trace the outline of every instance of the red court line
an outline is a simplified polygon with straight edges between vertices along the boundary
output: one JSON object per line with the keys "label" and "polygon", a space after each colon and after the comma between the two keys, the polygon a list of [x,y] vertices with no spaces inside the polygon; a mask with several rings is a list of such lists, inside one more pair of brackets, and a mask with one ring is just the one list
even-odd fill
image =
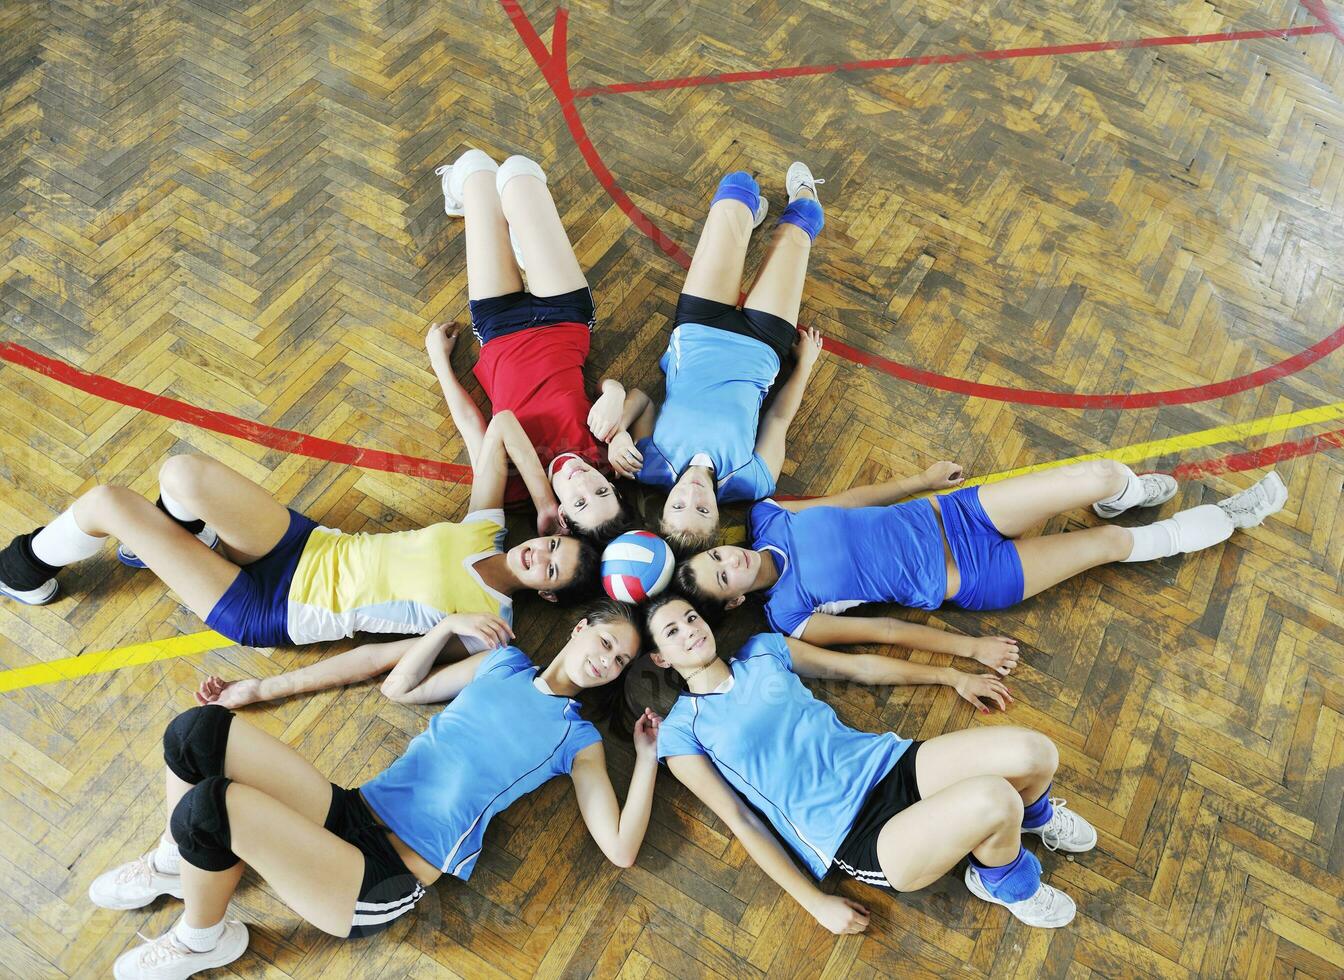
{"label": "red court line", "polygon": [[[1310,348],[1277,363],[1243,376],[1206,385],[1156,392],[1128,393],[1072,393],[1032,390],[985,384],[934,373],[857,349],[833,338],[826,338],[825,348],[840,356],[904,380],[940,390],[1009,403],[1076,409],[1130,409],[1187,404],[1219,398],[1245,391],[1298,372],[1344,345],[1344,324]],[[499,0],[502,7],[533,58],[561,108],[569,133],[600,185],[637,228],[657,244],[661,250],[685,269],[690,267],[690,256],[650,220],[629,198],[602,159],[587,132],[576,105],[567,63],[567,8],[557,7],[549,50],[516,0]],[[1293,33],[1324,33],[1320,26],[1266,33],[1270,36]]]}
{"label": "red court line", "polygon": [[471,480],[471,469],[467,466],[354,446],[290,430],[276,428],[223,413],[200,408],[171,397],[154,394],[107,377],[87,372],[14,343],[0,343],[0,359],[35,372],[74,388],[110,401],[273,449],[319,459],[371,469],[456,483]]}
{"label": "red court line", "polygon": [[718,73],[591,86],[574,90],[573,98],[580,99],[602,94],[621,94],[823,75],[844,71],[866,71],[889,70],[930,65],[949,65],[972,61],[994,61],[1024,58],[1053,57],[1110,51],[1157,47],[1199,45],[1269,38],[1279,39],[1335,32],[1328,20],[1328,13],[1323,16],[1313,8],[1321,5],[1311,0],[1303,1],[1325,24],[1299,27],[1086,42],[1070,44],[923,55]]}
{"label": "red court line", "polygon": [[1322,0],[1301,0],[1302,4],[1321,24],[1322,29],[1332,34],[1338,40],[1344,43],[1344,28],[1336,21]]}
{"label": "red court line", "polygon": [[1180,480],[1196,479],[1206,476],[1256,469],[1271,466],[1276,463],[1336,448],[1344,448],[1344,429],[1337,429],[1298,440],[1271,445],[1257,450],[1227,455],[1213,459],[1177,464],[1170,473]]}

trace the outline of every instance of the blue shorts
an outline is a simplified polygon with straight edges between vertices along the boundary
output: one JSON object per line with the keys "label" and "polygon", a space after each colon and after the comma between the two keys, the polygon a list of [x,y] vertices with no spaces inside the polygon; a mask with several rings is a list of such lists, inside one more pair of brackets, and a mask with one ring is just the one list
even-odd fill
{"label": "blue shorts", "polygon": [[292,643],[287,630],[288,592],[296,569],[308,539],[318,525],[306,516],[291,509],[289,526],[278,543],[265,556],[241,568],[237,576],[206,618],[207,626],[241,645],[257,647],[273,647]]}
{"label": "blue shorts", "polygon": [[560,323],[586,323],[591,331],[595,326],[595,308],[590,288],[583,288],[552,296],[540,297],[521,291],[469,302],[472,332],[481,346],[495,338],[531,328],[548,326]]}
{"label": "blue shorts", "polygon": [[944,532],[961,579],[961,587],[951,601],[967,610],[989,610],[1006,608],[1022,601],[1024,593],[1024,579],[1022,565],[1015,543],[996,528],[981,505],[978,486],[960,489],[938,497]]}

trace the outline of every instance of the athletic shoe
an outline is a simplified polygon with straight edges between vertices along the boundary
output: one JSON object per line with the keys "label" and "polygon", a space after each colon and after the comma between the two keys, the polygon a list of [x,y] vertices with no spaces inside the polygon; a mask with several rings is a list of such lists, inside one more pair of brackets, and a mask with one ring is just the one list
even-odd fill
{"label": "athletic shoe", "polygon": [[1062,851],[1077,853],[1088,851],[1096,846],[1098,838],[1095,828],[1085,819],[1068,808],[1065,799],[1051,798],[1050,802],[1053,808],[1052,818],[1045,824],[1036,828],[1022,828],[1023,834],[1035,834],[1041,837],[1046,847],[1052,851]]}
{"label": "athletic shoe", "polygon": [[180,875],[160,873],[155,867],[153,861],[155,850],[151,851],[140,858],[103,873],[94,880],[89,887],[88,894],[91,901],[101,908],[120,910],[138,909],[148,905],[162,895],[169,895],[180,900],[183,896]]}
{"label": "athletic shoe", "polygon": [[1218,502],[1217,506],[1224,511],[1237,528],[1245,529],[1257,526],[1268,517],[1282,509],[1288,497],[1286,486],[1276,472],[1271,471],[1268,475],[1246,490]]}
{"label": "athletic shoe", "polygon": [[825,183],[824,179],[814,178],[808,166],[800,161],[794,161],[789,167],[786,174],[786,188],[788,195],[788,200],[791,204],[798,196],[800,191],[805,188],[810,190],[814,199],[818,198],[816,187]]}
{"label": "athletic shoe", "polygon": [[[140,569],[147,568],[145,562],[138,557],[124,545],[119,545],[116,552],[116,556],[121,563],[129,567]],[[206,526],[194,536],[212,550],[216,550],[219,542],[218,534],[210,526]]]}
{"label": "athletic shoe", "polygon": [[56,597],[59,591],[59,582],[53,577],[34,590],[20,590],[12,588],[0,581],[0,593],[19,602],[32,606],[40,606],[52,602]]}
{"label": "athletic shoe", "polygon": [[1099,502],[1093,504],[1093,510],[1099,516],[1106,519],[1113,518],[1129,509],[1156,507],[1172,499],[1176,494],[1178,487],[1177,481],[1169,475],[1153,473],[1149,473],[1138,476],[1144,490],[1144,497],[1138,502],[1128,507],[1119,507]]}
{"label": "athletic shoe", "polygon": [[1007,902],[992,895],[983,883],[974,865],[968,865],[965,878],[968,889],[977,897],[985,901],[1003,906],[1018,919],[1028,925],[1043,928],[1057,928],[1069,924],[1076,915],[1076,904],[1068,895],[1042,881],[1036,893],[1029,898],[1018,902]]}
{"label": "athletic shoe", "polygon": [[758,228],[765,221],[769,208],[769,203],[767,199],[764,195],[759,195],[758,204],[753,214],[753,219],[752,230]]}
{"label": "athletic shoe", "polygon": [[249,938],[246,926],[237,920],[227,920],[219,941],[215,948],[206,952],[195,952],[175,938],[173,928],[163,935],[125,952],[115,961],[113,972],[116,980],[184,980],[200,972],[222,966],[237,960],[247,949]]}
{"label": "athletic shoe", "polygon": [[444,197],[444,209],[446,215],[459,217],[464,215],[463,189],[466,178],[471,174],[482,170],[497,171],[498,165],[485,152],[478,149],[468,149],[453,163],[436,168],[435,173],[441,177],[441,187]]}

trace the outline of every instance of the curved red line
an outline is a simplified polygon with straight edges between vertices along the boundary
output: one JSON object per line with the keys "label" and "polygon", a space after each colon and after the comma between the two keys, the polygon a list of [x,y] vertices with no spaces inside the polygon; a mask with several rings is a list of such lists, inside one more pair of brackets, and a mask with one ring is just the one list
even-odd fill
{"label": "curved red line", "polygon": [[[1187,404],[1215,399],[1242,392],[1299,372],[1344,345],[1344,324],[1328,336],[1297,354],[1246,375],[1204,385],[1154,392],[1104,394],[1055,392],[985,384],[931,372],[860,350],[829,337],[825,348],[856,363],[868,366],[903,380],[939,390],[1008,403],[1072,409],[1132,409]],[[567,61],[567,9],[561,5],[556,11],[551,48],[547,48],[516,0],[499,0],[502,7],[533,58],[561,108],[569,133],[599,184],[636,227],[683,268],[689,268],[691,258],[629,199],[595,148],[575,104],[575,95],[570,82]]]}
{"label": "curved red line", "polygon": [[0,359],[43,375],[71,387],[116,403],[274,449],[319,459],[371,469],[456,483],[471,481],[471,469],[467,466],[355,446],[246,420],[220,412],[204,409],[170,397],[151,393],[104,376],[83,371],[66,363],[40,354],[18,344],[0,342]]}

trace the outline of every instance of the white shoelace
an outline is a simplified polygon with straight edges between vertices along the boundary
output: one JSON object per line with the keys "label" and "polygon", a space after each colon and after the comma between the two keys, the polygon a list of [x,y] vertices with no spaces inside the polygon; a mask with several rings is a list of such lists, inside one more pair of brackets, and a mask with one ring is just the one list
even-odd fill
{"label": "white shoelace", "polygon": [[137,932],[138,937],[146,941],[148,945],[139,958],[140,965],[146,967],[153,967],[165,964],[174,960],[187,958],[195,952],[179,942],[171,930],[156,939],[151,939]]}
{"label": "white shoelace", "polygon": [[1048,917],[1052,912],[1058,893],[1054,888],[1042,882],[1034,895],[1013,905],[1015,910],[1026,916],[1035,916]]}
{"label": "white shoelace", "polygon": [[115,880],[120,884],[124,884],[139,881],[149,884],[155,871],[153,864],[153,852],[150,852],[123,867]]}
{"label": "white shoelace", "polygon": [[1053,817],[1043,830],[1042,835],[1042,841],[1049,850],[1054,851],[1058,850],[1060,840],[1064,838],[1072,838],[1076,836],[1080,828],[1080,818],[1067,808],[1067,800],[1060,798],[1051,798],[1050,802],[1054,810]]}

